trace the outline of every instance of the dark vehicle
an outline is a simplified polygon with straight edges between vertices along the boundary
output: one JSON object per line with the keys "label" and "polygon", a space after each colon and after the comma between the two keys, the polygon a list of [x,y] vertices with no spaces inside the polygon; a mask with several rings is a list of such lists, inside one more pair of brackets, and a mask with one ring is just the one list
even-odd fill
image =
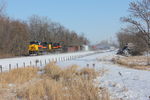
{"label": "dark vehicle", "polygon": [[136,50],[133,48],[135,48],[133,44],[131,43],[129,43],[122,48],[117,51],[117,54],[120,55],[129,56],[134,55]]}

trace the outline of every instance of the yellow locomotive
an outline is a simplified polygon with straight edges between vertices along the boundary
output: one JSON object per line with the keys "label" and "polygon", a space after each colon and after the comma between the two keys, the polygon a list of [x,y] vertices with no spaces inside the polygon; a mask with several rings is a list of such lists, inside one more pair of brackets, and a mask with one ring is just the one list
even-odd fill
{"label": "yellow locomotive", "polygon": [[53,52],[59,49],[60,51],[62,47],[60,44],[61,43],[44,42],[34,41],[31,41],[28,48],[29,54],[38,54],[36,55],[41,54],[44,52]]}

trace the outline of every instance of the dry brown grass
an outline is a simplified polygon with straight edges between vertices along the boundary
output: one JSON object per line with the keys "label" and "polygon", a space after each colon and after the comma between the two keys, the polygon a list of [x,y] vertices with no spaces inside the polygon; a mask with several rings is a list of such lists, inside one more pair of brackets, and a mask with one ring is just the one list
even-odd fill
{"label": "dry brown grass", "polygon": [[7,58],[15,57],[15,55],[11,54],[6,54],[0,53],[0,59]]}
{"label": "dry brown grass", "polygon": [[18,100],[16,96],[16,92],[18,88],[22,88],[27,86],[27,84],[25,84],[32,80],[38,76],[37,74],[38,68],[28,67],[27,67],[25,68],[14,69],[9,72],[6,72],[0,73],[0,100]]}
{"label": "dry brown grass", "polygon": [[132,56],[130,57],[125,57],[113,58],[112,62],[113,60],[113,62],[124,66],[130,68],[141,70],[146,70],[150,71],[150,65],[147,65],[147,57],[143,56]]}
{"label": "dry brown grass", "polygon": [[[0,97],[4,96],[3,100],[19,100],[17,99],[26,100],[110,100],[109,97],[108,91],[105,90],[107,89],[102,89],[98,87],[95,83],[95,79],[102,73],[99,71],[97,71],[91,68],[81,68],[81,70],[78,66],[74,65],[70,67],[66,68],[63,68],[63,69],[56,65],[52,63],[47,65],[46,65],[44,69],[43,68],[44,73],[38,75],[37,73],[38,69],[36,68],[31,67],[27,68],[16,69],[9,72],[3,73],[0,76],[0,77],[4,78],[2,79],[0,84],[3,83],[7,84],[11,83],[16,84],[20,83],[20,86],[14,88],[10,91],[4,91],[8,94],[2,95],[1,92],[5,92],[0,89]],[[14,94],[8,98],[5,97],[11,94]],[[16,91],[12,93],[11,91]]]}
{"label": "dry brown grass", "polygon": [[49,64],[44,68],[45,72],[45,73],[42,77],[43,80],[42,80],[36,84],[32,85],[29,87],[28,87],[22,91],[19,91],[18,95],[19,97],[24,99],[26,98],[30,100],[109,100],[109,96],[105,94],[108,94],[108,91],[106,91],[102,93],[106,95],[101,96],[100,93],[101,95],[102,90],[97,87],[99,86],[96,86],[93,80],[99,75],[99,72],[91,68],[88,68],[78,69],[78,66],[75,65],[64,69],[61,69],[60,67],[53,64]]}
{"label": "dry brown grass", "polygon": [[21,84],[28,81],[37,76],[37,74],[38,68],[31,67],[28,67],[24,68],[14,69],[9,72],[6,72],[0,73],[0,84],[11,84],[9,83],[14,84]]}

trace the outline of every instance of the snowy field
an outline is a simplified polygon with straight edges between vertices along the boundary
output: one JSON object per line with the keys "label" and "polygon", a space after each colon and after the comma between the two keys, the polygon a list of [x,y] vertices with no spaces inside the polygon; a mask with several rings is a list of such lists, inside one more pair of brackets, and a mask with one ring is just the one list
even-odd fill
{"label": "snowy field", "polygon": [[[47,63],[49,63],[49,61],[57,61],[57,64],[63,67],[69,66],[74,64],[83,67],[88,67],[86,66],[93,67],[98,70],[101,69],[107,70],[103,76],[98,78],[98,80],[100,83],[100,87],[104,87],[108,88],[109,92],[110,92],[111,98],[120,98],[116,100],[150,100],[150,72],[148,71],[146,71],[131,69],[119,66],[120,65],[114,64],[111,61],[111,59],[115,56],[116,51],[100,51],[96,52],[94,51],[90,51],[88,52],[66,53],[64,54],[55,54],[39,56],[26,57],[12,58],[4,59],[0,59],[0,65],[4,66],[3,67],[4,72],[5,71],[9,70],[9,64],[11,64],[12,68],[21,67],[23,67],[25,62],[25,65],[34,65],[35,67],[36,63],[34,62],[38,61],[37,64],[38,67],[42,67]],[[98,60],[100,59],[106,59],[104,60]]]}
{"label": "snowy field", "polygon": [[[145,71],[132,69],[127,68],[116,65],[111,62],[110,61],[112,57],[116,56],[115,54],[116,52],[114,51],[109,52],[101,53],[85,57],[74,60],[69,61],[65,62],[60,62],[57,64],[63,67],[68,66],[74,64],[78,65],[82,67],[87,67],[87,64],[89,67],[93,67],[94,64],[96,66],[93,68],[100,69],[104,69],[108,70],[102,77],[98,78],[98,80],[101,84],[99,85],[102,87],[107,87],[110,92],[111,96],[111,98],[118,98],[118,100],[150,100],[150,73],[149,71]],[[104,61],[100,61],[97,59],[105,59]]]}
{"label": "snowy field", "polygon": [[54,62],[52,61],[59,62],[63,62],[79,58],[86,56],[92,55],[97,53],[100,52],[104,52],[102,51],[87,51],[85,52],[68,53],[54,54],[45,55],[37,56],[19,57],[13,58],[0,59],[0,66],[2,66],[2,70],[3,72],[12,69],[19,67],[34,66],[42,67],[49,63],[50,62]]}

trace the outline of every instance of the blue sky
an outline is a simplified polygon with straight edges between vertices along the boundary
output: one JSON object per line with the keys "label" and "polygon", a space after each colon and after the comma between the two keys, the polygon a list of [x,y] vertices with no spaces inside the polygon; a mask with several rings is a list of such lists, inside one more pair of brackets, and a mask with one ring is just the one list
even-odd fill
{"label": "blue sky", "polygon": [[73,30],[79,33],[85,33],[85,36],[93,43],[99,42],[99,41],[112,38],[112,39],[115,38],[116,34],[122,26],[123,24],[119,21],[120,17],[127,16],[128,14],[127,10],[128,10],[130,0],[5,0],[7,5],[6,11],[9,16],[16,19],[26,20],[31,16],[33,15],[46,16],[52,20],[53,21],[61,23],[63,25],[71,30]]}

